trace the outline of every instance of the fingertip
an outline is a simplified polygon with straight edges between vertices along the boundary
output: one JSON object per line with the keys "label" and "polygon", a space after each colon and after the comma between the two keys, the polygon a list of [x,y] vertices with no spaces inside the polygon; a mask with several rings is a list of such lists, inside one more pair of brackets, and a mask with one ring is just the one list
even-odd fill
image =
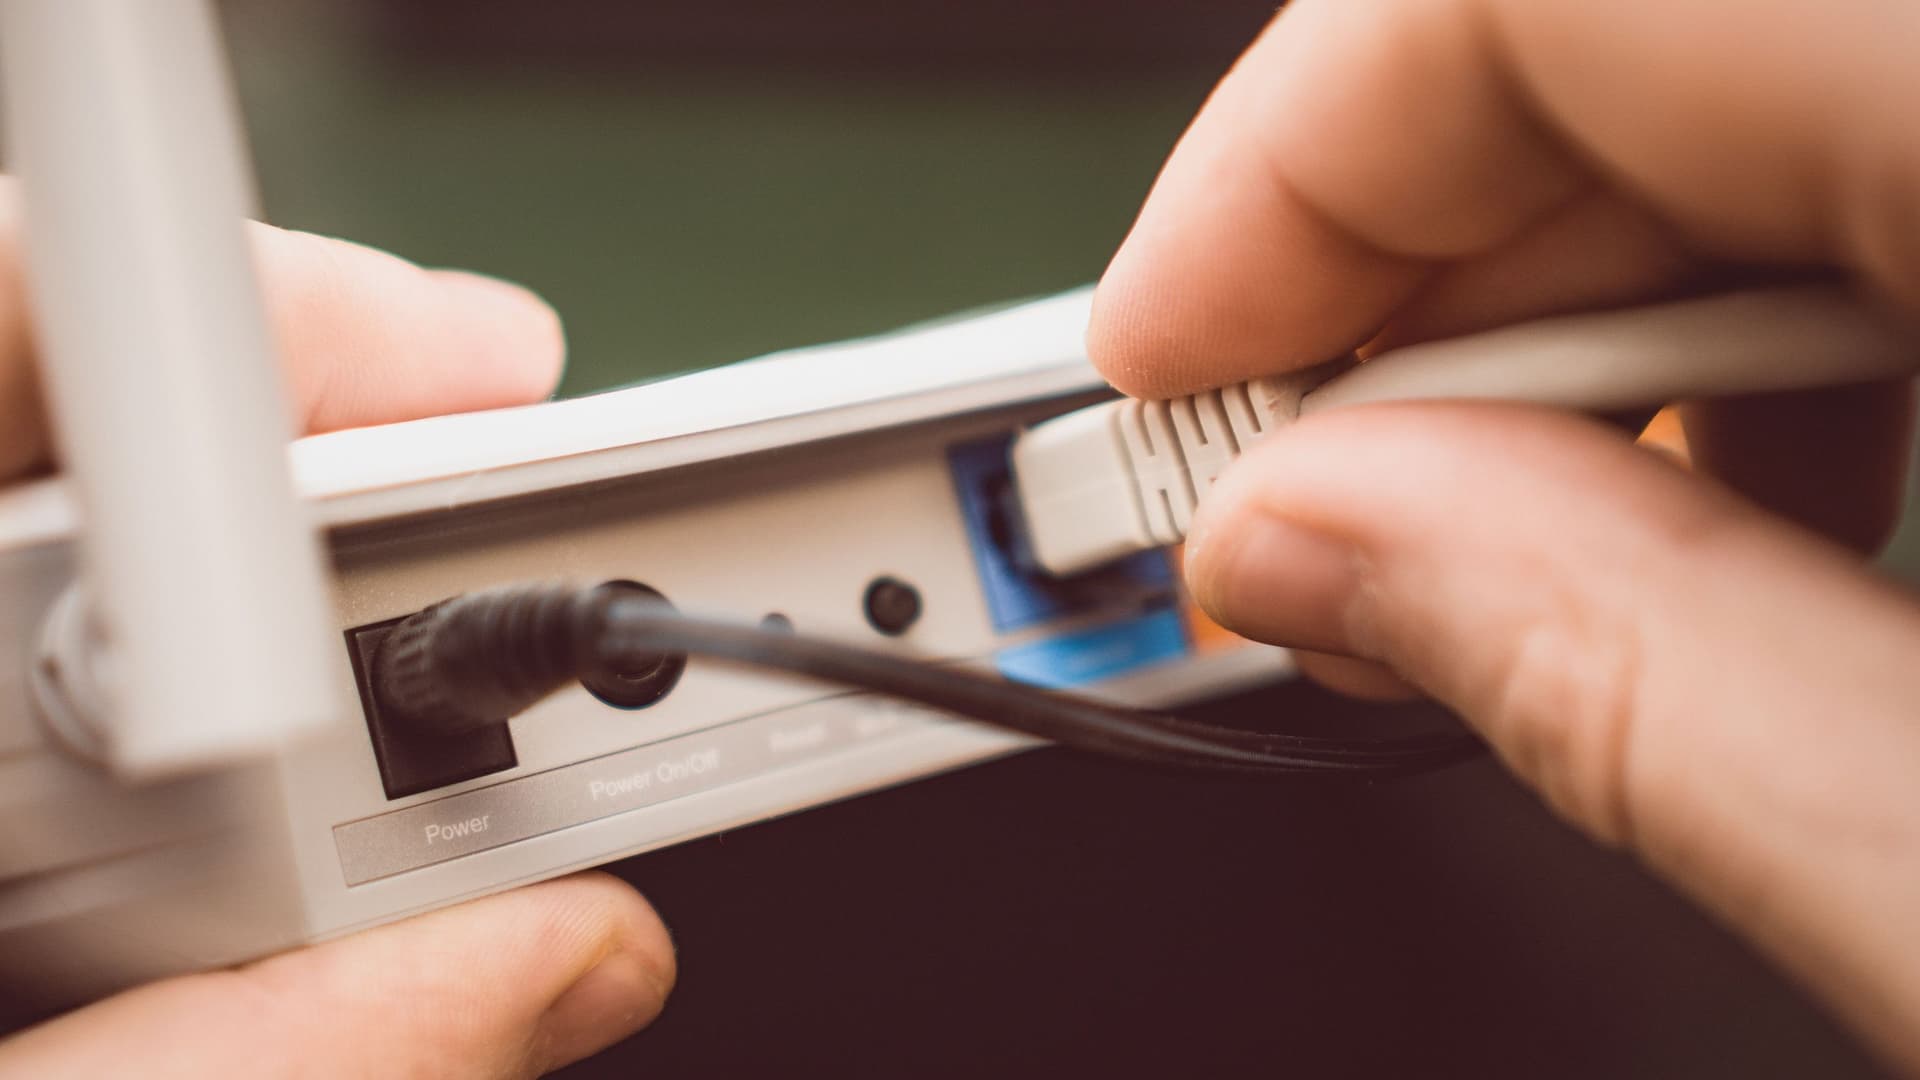
{"label": "fingertip", "polygon": [[522,287],[464,271],[428,270],[377,249],[321,236],[257,225],[253,232],[262,283],[299,417],[306,431],[322,431],[529,403],[550,395],[564,360],[564,338],[554,310]]}
{"label": "fingertip", "polygon": [[649,1026],[664,1008],[672,980],[644,952],[622,950],[612,953],[564,992],[542,1016],[534,1042],[539,1072],[544,1073],[602,1051]]}
{"label": "fingertip", "polygon": [[669,932],[648,900],[623,880],[601,871],[589,871],[526,887],[508,895],[518,902],[536,904],[541,910],[535,921],[533,956],[580,956],[579,977],[583,979],[609,960],[618,961],[625,975],[618,982],[632,986],[654,1001],[649,1011],[656,1012],[677,978],[675,949]]}
{"label": "fingertip", "polygon": [[1221,477],[1204,505],[1189,539],[1186,569],[1188,585],[1199,605],[1223,627],[1255,640],[1292,647],[1347,653],[1365,651],[1352,616],[1363,570],[1356,548],[1275,504],[1263,488],[1273,466],[1261,462],[1277,460],[1274,444],[1291,441],[1278,433]]}
{"label": "fingertip", "polygon": [[563,904],[578,907],[583,918],[610,927],[608,950],[595,964],[554,999],[539,1020],[532,1044],[542,1073],[596,1053],[649,1026],[662,1011],[678,976],[675,951],[667,929],[643,896],[622,881],[604,873],[592,872],[549,883]]}
{"label": "fingertip", "polygon": [[1173,330],[1173,320],[1138,299],[1139,288],[1126,265],[1126,249],[1124,245],[1095,290],[1086,338],[1087,356],[1101,376],[1123,395],[1144,400],[1156,400],[1180,394],[1186,376],[1179,360],[1180,347]]}
{"label": "fingertip", "polygon": [[476,339],[491,346],[476,358],[485,366],[488,379],[503,397],[524,403],[549,398],[559,383],[565,367],[566,349],[564,327],[555,309],[532,290],[499,278],[458,269],[436,269],[427,272],[439,287],[455,318],[476,332]]}
{"label": "fingertip", "polygon": [[357,1046],[306,1046],[315,1061],[335,1061],[339,1075],[355,1074],[371,1059],[407,1076],[413,1067],[444,1074],[533,1076],[578,1060],[636,1033],[660,1014],[677,974],[671,937],[652,907],[634,888],[603,872],[588,872],[496,894],[258,964],[236,973],[283,1003],[278,1020],[293,1032],[261,1032],[292,1044],[322,1037],[290,1015],[304,1009],[325,1008],[337,1024],[367,1031]]}
{"label": "fingertip", "polygon": [[649,983],[664,997],[677,980],[676,952],[669,930],[649,901],[638,890],[618,877],[603,871],[587,871],[534,887],[568,891],[579,896],[578,903],[595,920],[611,928],[611,936],[619,948],[644,960]]}
{"label": "fingertip", "polygon": [[1316,683],[1343,696],[1374,703],[1401,703],[1421,699],[1422,693],[1386,665],[1345,655],[1294,649],[1293,657],[1302,674]]}
{"label": "fingertip", "polygon": [[1387,313],[1432,273],[1428,264],[1380,253],[1342,233],[1284,191],[1253,198],[1243,216],[1222,222],[1219,191],[1201,190],[1170,166],[1096,288],[1086,342],[1089,359],[1110,383],[1131,397],[1158,400],[1311,366],[1354,349],[1377,332]]}

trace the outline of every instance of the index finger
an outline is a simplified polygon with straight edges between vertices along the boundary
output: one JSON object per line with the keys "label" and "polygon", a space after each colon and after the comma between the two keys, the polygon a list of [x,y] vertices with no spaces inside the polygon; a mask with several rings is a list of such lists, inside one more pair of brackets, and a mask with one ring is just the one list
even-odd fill
{"label": "index finger", "polygon": [[1910,304],[1920,299],[1920,142],[1900,112],[1920,81],[1903,56],[1920,33],[1920,14],[1897,2],[1828,5],[1811,0],[1758,0],[1738,6],[1736,27],[1725,4],[1700,0],[1298,0],[1280,15],[1222,83],[1176,149],[1096,295],[1088,351],[1110,381],[1136,396],[1166,397],[1317,362],[1367,341],[1440,270],[1491,254],[1543,221],[1601,190],[1647,208],[1688,247],[1718,257],[1845,266]]}
{"label": "index finger", "polygon": [[[558,378],[565,350],[556,314],[529,291],[505,282],[457,271],[424,269],[398,257],[344,241],[252,223],[248,226],[261,289],[283,365],[297,429],[310,432],[391,422],[438,414],[522,404],[548,395]],[[0,484],[49,465],[53,452],[39,391],[22,264],[13,237],[17,204],[12,187],[0,178]]]}

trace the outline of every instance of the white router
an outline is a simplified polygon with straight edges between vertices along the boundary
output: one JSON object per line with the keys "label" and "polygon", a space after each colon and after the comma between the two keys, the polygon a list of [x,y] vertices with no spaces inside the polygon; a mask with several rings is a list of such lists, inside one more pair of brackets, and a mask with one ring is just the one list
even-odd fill
{"label": "white router", "polygon": [[[362,707],[357,667],[384,624],[443,598],[496,583],[554,578],[637,581],[691,611],[789,620],[796,627],[921,657],[994,664],[1011,676],[1141,704],[1170,704],[1286,676],[1286,654],[1207,633],[1182,607],[1165,554],[1145,553],[1068,587],[1028,574],[1010,555],[999,513],[1008,437],[1022,425],[1108,396],[1083,354],[1084,292],[849,345],[821,347],[598,397],[307,438],[287,454],[288,415],[241,227],[252,206],[232,95],[205,0],[0,0],[9,164],[23,184],[32,303],[65,476],[0,493],[0,805],[0,969],[32,1009],[53,1009],[156,976],[234,962],[1013,751],[1030,740],[860,693],[692,661],[657,701],[624,700],[612,689],[563,691],[456,756],[381,735]],[[875,610],[874,592],[919,603]]]}
{"label": "white router", "polygon": [[28,1009],[49,1010],[152,977],[234,962],[1020,749],[1033,741],[913,705],[696,659],[578,685],[454,743],[387,722],[367,674],[394,622],[448,598],[524,581],[623,582],[699,614],[746,617],[925,660],[992,666],[1009,678],[1138,705],[1172,705],[1288,676],[1288,655],[1210,629],[1182,600],[1164,544],[1181,537],[1214,477],[1255,440],[1311,411],[1411,397],[1519,398],[1556,407],[1613,410],[1719,394],[1911,377],[1920,350],[1912,324],[1830,284],[1781,288],[1530,324],[1163,402],[1112,402],[1083,354],[1085,291],[848,344],[818,347],[594,398],[323,435],[286,449],[286,411],[242,232],[249,201],[237,124],[206,0],[0,0],[0,52],[11,163],[23,185],[31,296],[66,476],[0,494],[0,968]]}

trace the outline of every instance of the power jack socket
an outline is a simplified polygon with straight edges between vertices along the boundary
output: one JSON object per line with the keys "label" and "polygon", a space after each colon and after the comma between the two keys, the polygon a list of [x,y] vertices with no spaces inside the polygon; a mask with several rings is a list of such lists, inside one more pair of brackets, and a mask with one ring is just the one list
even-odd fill
{"label": "power jack socket", "polygon": [[[639,710],[657,703],[674,690],[686,667],[688,657],[683,653],[661,653],[645,657],[627,669],[595,673],[580,680],[582,686],[603,703],[625,710]],[[600,588],[619,592],[670,607],[670,603],[660,591],[628,579],[605,582]]]}
{"label": "power jack socket", "polygon": [[507,720],[456,735],[423,732],[403,724],[391,723],[382,713],[372,686],[373,665],[381,645],[401,619],[393,619],[350,629],[346,633],[348,649],[386,798],[396,799],[516,767],[517,755]]}

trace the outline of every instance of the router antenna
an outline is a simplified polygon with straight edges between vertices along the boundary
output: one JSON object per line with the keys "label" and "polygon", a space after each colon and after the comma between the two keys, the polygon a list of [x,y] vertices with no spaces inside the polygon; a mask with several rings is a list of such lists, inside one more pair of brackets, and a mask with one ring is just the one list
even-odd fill
{"label": "router antenna", "polygon": [[291,489],[286,452],[290,415],[243,229],[253,202],[238,113],[210,5],[202,0],[0,0],[0,63],[10,164],[21,180],[27,275],[45,383],[61,456],[81,502],[84,589],[105,683],[100,727],[109,764],[130,779],[180,772],[267,752],[336,718],[334,674],[325,651],[326,604],[317,539]]}

